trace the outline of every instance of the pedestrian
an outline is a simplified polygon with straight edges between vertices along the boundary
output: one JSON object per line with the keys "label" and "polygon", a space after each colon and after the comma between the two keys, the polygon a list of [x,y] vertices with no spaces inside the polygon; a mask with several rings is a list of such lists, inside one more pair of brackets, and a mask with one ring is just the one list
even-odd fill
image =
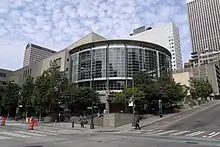
{"label": "pedestrian", "polygon": [[136,129],[141,130],[140,126],[139,122],[140,124],[140,117],[138,115],[137,118],[135,122],[135,129],[138,130]]}
{"label": "pedestrian", "polygon": [[79,121],[82,129],[83,127],[84,129],[84,119],[80,114]]}

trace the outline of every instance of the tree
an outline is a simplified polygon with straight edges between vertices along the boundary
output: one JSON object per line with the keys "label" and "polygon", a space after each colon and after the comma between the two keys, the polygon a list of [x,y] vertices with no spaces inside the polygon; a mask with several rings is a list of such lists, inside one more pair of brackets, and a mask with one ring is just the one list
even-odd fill
{"label": "tree", "polygon": [[128,112],[128,104],[133,101],[136,105],[142,103],[146,103],[146,99],[144,99],[144,94],[140,89],[136,88],[127,88],[125,89],[121,92],[115,92],[111,93],[110,102],[116,104],[123,104],[125,109],[125,110],[123,111]]}
{"label": "tree", "polygon": [[[187,88],[184,86],[180,85],[180,84],[175,82],[169,78],[159,78],[151,77],[150,75],[143,72],[140,72],[134,76],[134,84],[136,88],[143,92],[144,96],[142,103],[143,104],[147,104],[149,111],[151,111],[154,106],[156,110],[157,108],[157,107],[159,99],[161,99],[164,105],[165,104],[169,104],[171,107],[173,103],[177,103],[181,101],[186,97],[187,93]],[[157,105],[154,104],[156,103]]]}
{"label": "tree", "polygon": [[65,109],[71,109],[71,107],[73,107],[75,103],[75,99],[76,91],[77,89],[76,84],[70,83],[72,84],[69,84],[67,88],[66,88],[62,94],[62,104],[63,104]]}
{"label": "tree", "polygon": [[198,79],[192,78],[194,79],[191,79],[190,83],[191,85],[190,92],[193,98],[194,99],[199,100],[197,99],[202,98],[204,100],[208,97],[213,93],[213,90],[211,85],[208,80],[209,79],[206,79],[202,78]]}
{"label": "tree", "polygon": [[49,86],[50,84],[50,82],[47,76],[49,76],[44,72],[41,76],[37,77],[34,84],[34,88],[32,97],[33,101],[33,106],[36,114],[37,114],[40,118],[43,113],[47,113],[49,111],[48,104],[49,104],[47,95]]}
{"label": "tree", "polygon": [[24,83],[23,85],[22,83],[21,92],[21,103],[24,108],[26,113],[26,118],[29,110],[30,111],[31,108],[33,108],[33,100],[34,84],[34,78],[29,76],[30,77],[27,77]]}
{"label": "tree", "polygon": [[86,110],[87,108],[92,106],[92,101],[94,105],[99,105],[101,102],[99,96],[99,94],[94,90],[90,88],[86,87],[80,87],[82,88],[78,88],[77,87],[76,92],[74,96],[74,102],[75,100],[74,104],[77,105],[78,105],[78,107],[82,110]]}
{"label": "tree", "polygon": [[4,108],[6,112],[7,110],[7,117],[9,117],[10,112],[13,108],[17,108],[18,106],[18,101],[20,97],[19,95],[20,87],[19,85],[14,83],[15,82],[7,82],[3,95],[1,102],[1,104]]}
{"label": "tree", "polygon": [[59,102],[63,101],[62,100],[62,95],[67,87],[68,87],[68,79],[66,77],[65,73],[59,71],[55,62],[51,62],[50,67],[49,69],[44,72],[45,77],[49,82],[47,93],[48,100],[48,104],[50,111],[51,111],[59,107]]}
{"label": "tree", "polygon": [[68,80],[66,77],[64,72],[61,72],[59,71],[55,62],[51,62],[49,68],[43,72],[43,74],[36,79],[35,83],[34,96],[33,94],[34,102],[34,106],[37,113],[40,114],[44,112],[48,113],[49,112],[56,111],[62,101],[63,96],[62,96],[67,88],[68,88]]}
{"label": "tree", "polygon": [[72,110],[72,112],[81,113],[85,113],[83,112],[87,111],[88,107],[91,107],[92,105],[92,100],[94,105],[98,105],[102,102],[100,102],[99,94],[94,90],[90,88],[86,87],[82,87],[78,88],[75,84],[70,84],[67,90],[66,92],[65,90],[65,95],[63,97],[63,102],[67,108]]}

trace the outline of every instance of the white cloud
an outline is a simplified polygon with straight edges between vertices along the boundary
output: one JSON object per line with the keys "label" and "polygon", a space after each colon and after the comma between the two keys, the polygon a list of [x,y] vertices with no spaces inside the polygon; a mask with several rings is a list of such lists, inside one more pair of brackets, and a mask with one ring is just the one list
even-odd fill
{"label": "white cloud", "polygon": [[[27,42],[36,43],[43,46],[59,50],[64,48],[81,37],[92,31],[96,32],[108,38],[115,38],[129,35],[134,28],[145,25],[148,26],[155,25],[173,20],[180,29],[181,40],[184,59],[186,61],[189,55],[191,49],[190,46],[187,17],[185,5],[185,0],[159,0],[90,0],[92,1],[84,0],[64,0],[60,1],[54,0],[0,0],[0,43],[1,47],[0,62],[0,67],[12,69],[21,67],[23,60],[23,54],[24,48]],[[13,61],[8,60],[9,56]],[[3,49],[4,54],[1,53]]]}

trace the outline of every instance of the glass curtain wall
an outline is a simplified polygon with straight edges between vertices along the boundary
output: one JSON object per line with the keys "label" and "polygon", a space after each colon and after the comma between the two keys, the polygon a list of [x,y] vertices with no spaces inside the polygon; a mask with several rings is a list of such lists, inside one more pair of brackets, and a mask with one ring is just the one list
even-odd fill
{"label": "glass curtain wall", "polygon": [[[93,86],[95,90],[106,90],[106,78],[107,68],[108,66],[109,78],[109,90],[123,90],[126,86],[126,78],[132,78],[134,74],[143,70],[152,76],[168,76],[171,66],[170,57],[160,52],[158,53],[158,59],[157,57],[157,51],[154,49],[145,48],[140,46],[134,47],[125,46],[124,44],[115,46],[111,45],[107,50],[107,45],[102,47],[95,47],[91,49],[87,49],[81,52],[75,53],[71,56],[72,64],[71,66],[72,76],[71,78],[73,83],[77,82],[80,87],[89,87],[92,79],[92,74],[94,78]],[[130,85],[130,81],[128,79],[128,85]],[[158,73],[158,68],[160,72],[160,74]],[[159,58],[159,63],[157,61]],[[108,57],[105,56],[108,55]],[[157,66],[158,64],[159,68]]]}

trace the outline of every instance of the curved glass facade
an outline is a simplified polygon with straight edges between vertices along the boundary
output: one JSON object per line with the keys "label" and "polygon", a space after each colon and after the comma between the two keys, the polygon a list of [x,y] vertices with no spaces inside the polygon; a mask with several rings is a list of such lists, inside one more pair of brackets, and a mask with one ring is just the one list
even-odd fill
{"label": "curved glass facade", "polygon": [[[109,42],[107,41],[101,44],[91,43],[92,44],[79,49],[73,53],[71,53],[71,79],[73,83],[77,83],[79,86],[83,86],[88,87],[92,85],[93,88],[99,91],[104,90],[122,90],[127,87],[131,86],[132,80],[133,75],[138,72],[144,71],[152,76],[157,77],[169,77],[171,69],[171,56],[169,52],[165,49],[161,47],[156,45],[149,47],[146,46],[146,42],[140,42],[133,44],[126,41],[119,43]],[[158,48],[162,48],[162,50],[156,49]]]}

